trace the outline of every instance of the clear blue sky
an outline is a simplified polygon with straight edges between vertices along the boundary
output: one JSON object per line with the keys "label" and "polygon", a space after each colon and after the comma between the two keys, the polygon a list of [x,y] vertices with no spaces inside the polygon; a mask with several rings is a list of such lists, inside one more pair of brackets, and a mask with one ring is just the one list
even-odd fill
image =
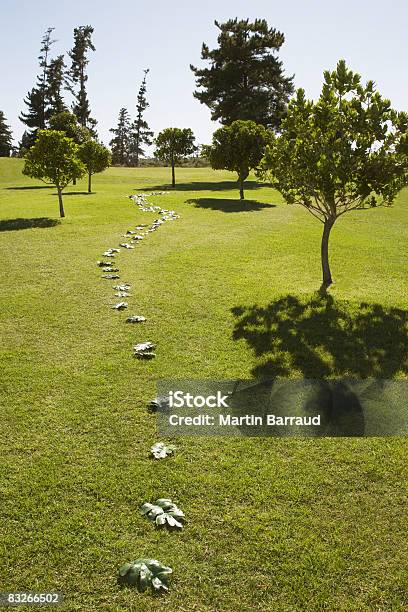
{"label": "clear blue sky", "polygon": [[96,52],[91,55],[89,67],[89,95],[93,115],[98,121],[98,132],[106,144],[110,139],[109,130],[116,122],[119,107],[125,106],[134,116],[135,100],[145,66],[150,68],[148,94],[150,105],[146,117],[155,133],[166,126],[192,127],[200,143],[208,142],[216,125],[211,122],[208,109],[193,98],[194,77],[189,68],[190,63],[199,64],[201,44],[204,40],[212,46],[216,43],[217,31],[213,24],[214,19],[222,21],[232,17],[266,18],[270,25],[284,32],[286,40],[280,54],[288,75],[295,74],[295,85],[304,87],[309,98],[315,98],[320,92],[323,70],[334,67],[339,58],[345,58],[351,67],[362,74],[365,79],[373,79],[382,93],[400,110],[408,110],[408,37],[407,33],[408,13],[407,0],[253,0],[206,0],[199,2],[192,0],[156,0],[140,2],[131,0],[1,0],[1,26],[0,49],[1,86],[0,105],[18,140],[25,129],[18,119],[26,92],[33,86],[38,69],[37,59],[42,34],[48,26],[54,26],[57,42],[53,49],[54,56],[71,48],[73,27],[89,24],[95,28],[94,41]]}

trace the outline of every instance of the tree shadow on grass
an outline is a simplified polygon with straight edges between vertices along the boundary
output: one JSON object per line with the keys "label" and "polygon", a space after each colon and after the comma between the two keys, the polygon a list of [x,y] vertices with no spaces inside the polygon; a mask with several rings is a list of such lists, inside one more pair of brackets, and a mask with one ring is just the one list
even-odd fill
{"label": "tree shadow on grass", "polygon": [[188,199],[185,203],[194,205],[199,208],[204,208],[214,210],[218,210],[226,213],[239,212],[259,211],[265,208],[273,208],[277,206],[269,203],[264,203],[253,200],[228,199],[210,198],[199,198],[197,199]]}
{"label": "tree shadow on grass", "polygon": [[[147,192],[152,191],[210,191],[233,190],[238,190],[237,181],[222,181],[220,182],[201,182],[177,183],[174,188],[168,184],[152,186],[143,188],[143,191]],[[259,183],[256,181],[245,181],[245,190],[252,190],[261,188],[267,186],[265,183]]]}
{"label": "tree shadow on grass", "polygon": [[335,300],[329,295],[325,296],[317,295],[301,299],[292,295],[287,295],[263,307],[257,305],[233,307],[232,312],[236,320],[233,336],[234,340],[245,339],[258,361],[251,372],[256,378],[286,377],[298,371],[306,378],[320,378],[346,376],[361,378],[391,378],[397,374],[408,374],[408,311],[395,308],[387,308],[379,304],[357,303]]}
{"label": "tree shadow on grass", "polygon": [[22,186],[8,187],[5,189],[12,190],[27,190],[46,189],[54,189],[56,188],[52,185],[35,185],[31,186]]}
{"label": "tree shadow on grass", "polygon": [[[79,191],[65,192],[64,190],[63,194],[63,198],[65,198],[67,196],[87,195],[92,195],[92,193],[90,194],[89,192],[85,191]],[[52,195],[58,196],[58,194],[54,194]]]}
{"label": "tree shadow on grass", "polygon": [[13,231],[26,229],[54,227],[60,224],[60,220],[46,217],[39,218],[18,218],[14,219],[0,220],[0,232],[5,231]]}

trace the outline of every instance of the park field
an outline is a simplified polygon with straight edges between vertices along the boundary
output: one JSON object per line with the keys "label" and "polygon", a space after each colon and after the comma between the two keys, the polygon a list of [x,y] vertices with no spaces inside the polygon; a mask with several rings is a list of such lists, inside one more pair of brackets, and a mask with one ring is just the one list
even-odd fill
{"label": "park field", "polygon": [[[93,179],[94,194],[86,194],[86,180],[67,188],[64,198],[66,218],[59,220],[56,190],[21,175],[22,160],[0,159],[1,337],[1,458],[0,591],[64,592],[62,611],[243,612],[256,610],[278,612],[388,612],[408,609],[407,441],[401,438],[276,439],[272,438],[178,438],[176,457],[159,462],[148,458],[149,447],[158,439],[155,416],[146,409],[156,392],[156,379],[227,379],[272,376],[408,378],[408,191],[402,191],[393,207],[351,212],[336,223],[331,236],[331,263],[335,282],[327,299],[316,295],[321,276],[319,256],[321,225],[303,209],[286,205],[276,191],[250,177],[244,202],[239,201],[234,174],[191,168],[177,169],[177,189],[150,198],[151,202],[181,214],[180,220],[166,223],[134,249],[117,255],[122,281],[132,283],[128,314],[145,314],[146,324],[125,325],[126,314],[113,311],[113,282],[102,279],[96,262],[108,247],[117,247],[127,229],[153,221],[157,215],[139,211],[127,195],[169,188],[170,168],[112,168]],[[155,557],[174,569],[169,593],[161,597],[117,586],[118,566],[139,557]],[[184,510],[187,520],[182,533],[159,532],[137,512],[142,503],[169,496]],[[157,358],[149,362],[132,358],[132,345],[147,339],[157,343]]]}

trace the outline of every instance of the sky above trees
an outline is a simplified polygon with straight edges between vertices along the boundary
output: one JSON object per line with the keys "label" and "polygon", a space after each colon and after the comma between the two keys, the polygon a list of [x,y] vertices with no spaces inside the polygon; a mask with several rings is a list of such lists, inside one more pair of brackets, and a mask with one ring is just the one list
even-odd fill
{"label": "sky above trees", "polygon": [[408,40],[406,33],[408,6],[405,0],[390,0],[385,6],[382,0],[348,0],[328,2],[324,0],[290,0],[284,3],[271,0],[209,0],[199,5],[189,0],[180,0],[170,3],[165,0],[157,0],[153,3],[139,3],[132,0],[71,0],[65,3],[57,3],[53,0],[2,0],[2,35],[0,39],[0,62],[2,78],[1,107],[17,141],[25,128],[18,118],[19,113],[24,110],[23,99],[35,83],[41,38],[47,27],[55,27],[54,35],[58,41],[53,48],[53,57],[70,49],[73,42],[73,28],[90,23],[94,28],[93,40],[97,51],[90,56],[88,89],[92,114],[98,121],[98,133],[106,144],[112,138],[108,130],[115,125],[120,107],[126,107],[134,116],[137,95],[144,68],[150,68],[148,80],[148,98],[150,105],[145,117],[155,134],[167,126],[192,127],[199,143],[210,143],[212,132],[219,126],[211,122],[209,109],[194,99],[195,79],[188,65],[201,65],[200,54],[203,40],[214,48],[218,32],[213,22],[234,18],[265,18],[270,26],[285,33],[285,42],[279,54],[288,76],[295,74],[294,85],[305,88],[307,97],[316,98],[320,93],[324,69],[334,69],[339,58],[345,58],[350,68],[360,73],[364,79],[374,79],[383,95],[389,97],[395,109],[407,110],[408,81],[405,77],[405,60],[408,54]]}

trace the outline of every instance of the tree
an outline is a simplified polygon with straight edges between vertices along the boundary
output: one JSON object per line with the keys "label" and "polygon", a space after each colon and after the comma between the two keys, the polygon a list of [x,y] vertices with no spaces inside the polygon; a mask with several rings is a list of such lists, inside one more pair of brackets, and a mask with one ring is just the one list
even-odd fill
{"label": "tree", "polygon": [[13,148],[12,141],[12,133],[10,127],[6,124],[6,119],[3,112],[0,110],[0,157],[9,157],[11,152]]}
{"label": "tree", "polygon": [[238,119],[251,120],[267,127],[278,128],[284,115],[289,98],[293,92],[293,77],[289,78],[285,77],[281,61],[275,56],[284,42],[284,34],[268,26],[265,20],[257,19],[251,24],[248,19],[244,20],[233,19],[221,24],[215,21],[215,25],[220,31],[218,38],[218,48],[211,50],[204,42],[202,46],[201,58],[210,62],[210,67],[201,69],[189,65],[196,78],[196,84],[202,91],[194,91],[194,96],[203,104],[208,105],[213,120],[219,120],[222,124],[227,125]]}
{"label": "tree", "polygon": [[289,104],[288,113],[281,126],[281,134],[266,150],[260,175],[272,181],[289,204],[300,204],[323,224],[321,247],[322,281],[321,291],[325,292],[332,282],[329,260],[329,237],[334,224],[339,217],[353,209],[363,209],[367,206],[391,205],[399,190],[408,183],[408,115],[392,109],[389,101],[381,97],[372,81],[363,86],[359,75],[346,68],[345,60],[340,60],[334,72],[325,71],[322,92],[317,102],[306,100],[304,90],[299,89],[295,98]]}
{"label": "tree", "polygon": [[180,162],[183,158],[193,154],[197,149],[194,143],[195,139],[193,132],[190,128],[166,128],[160,132],[155,140],[156,149],[154,153],[155,157],[171,165],[172,171],[172,186],[175,187],[175,165]]}
{"label": "tree", "polygon": [[96,51],[92,41],[93,27],[89,26],[81,26],[74,29],[74,45],[68,55],[71,59],[71,66],[68,73],[69,89],[75,99],[73,107],[73,111],[81,125],[88,128],[95,133],[96,120],[91,118],[91,113],[86,88],[88,77],[86,72],[86,68],[89,62],[88,55],[89,51]]}
{"label": "tree", "polygon": [[131,130],[129,114],[126,108],[121,108],[119,114],[118,123],[116,128],[111,128],[110,131],[114,134],[114,138],[109,142],[112,152],[112,163],[115,165],[122,165],[120,166],[128,165],[129,161],[129,152],[131,136]]}
{"label": "tree", "polygon": [[47,114],[50,120],[54,114],[58,114],[67,110],[63,97],[63,90],[66,83],[65,70],[65,63],[63,55],[60,55],[51,60],[47,68],[46,95],[46,99],[48,103],[48,110]]}
{"label": "tree", "polygon": [[75,115],[67,110],[65,110],[52,116],[49,121],[50,128],[53,130],[62,131],[77,144],[81,144],[85,141],[90,138],[90,131],[86,128],[84,128],[79,124]]}
{"label": "tree", "polygon": [[86,169],[82,162],[78,157],[78,147],[73,140],[67,137],[64,132],[53,130],[39,130],[36,142],[32,148],[27,152],[23,174],[43,181],[56,186],[58,193],[60,216],[65,218],[62,196],[62,191],[73,179],[80,178],[85,174]]}
{"label": "tree", "polygon": [[240,194],[240,199],[244,199],[244,182],[248,176],[251,169],[257,168],[263,156],[267,142],[270,140],[270,132],[263,126],[249,120],[237,120],[228,126],[222,127],[215,131],[213,135],[213,142],[211,146],[204,147],[204,154],[208,158],[213,169],[224,169],[237,172]]}
{"label": "tree", "polygon": [[149,128],[148,123],[143,118],[145,110],[149,107],[146,97],[146,78],[149,71],[147,68],[144,72],[144,77],[138,93],[136,109],[137,111],[137,116],[131,127],[132,135],[130,150],[131,155],[134,160],[134,164],[137,168],[139,164],[139,157],[144,155],[144,150],[142,147],[145,145],[150,146],[152,143],[153,132]]}
{"label": "tree", "polygon": [[109,150],[101,144],[91,139],[89,139],[80,146],[78,150],[78,156],[86,168],[88,175],[88,193],[92,192],[91,184],[92,174],[104,171],[111,163],[111,154]]}
{"label": "tree", "polygon": [[[91,133],[89,129],[79,124],[75,115],[67,110],[65,110],[50,117],[49,124],[51,129],[63,132],[77,144],[81,144],[91,137]],[[76,185],[76,177],[73,180],[73,185]]]}
{"label": "tree", "polygon": [[28,93],[24,101],[28,109],[26,113],[22,112],[19,118],[28,128],[31,128],[31,138],[26,139],[26,144],[32,146],[35,141],[38,129],[45,129],[47,121],[49,117],[49,112],[47,106],[47,77],[49,66],[49,54],[51,47],[55,41],[51,37],[54,28],[48,28],[43,37],[41,44],[40,55],[38,56],[41,73],[37,78],[37,84]]}
{"label": "tree", "polygon": [[28,149],[32,147],[35,142],[35,135],[26,130],[25,130],[18,145],[18,156],[20,157],[24,157]]}

